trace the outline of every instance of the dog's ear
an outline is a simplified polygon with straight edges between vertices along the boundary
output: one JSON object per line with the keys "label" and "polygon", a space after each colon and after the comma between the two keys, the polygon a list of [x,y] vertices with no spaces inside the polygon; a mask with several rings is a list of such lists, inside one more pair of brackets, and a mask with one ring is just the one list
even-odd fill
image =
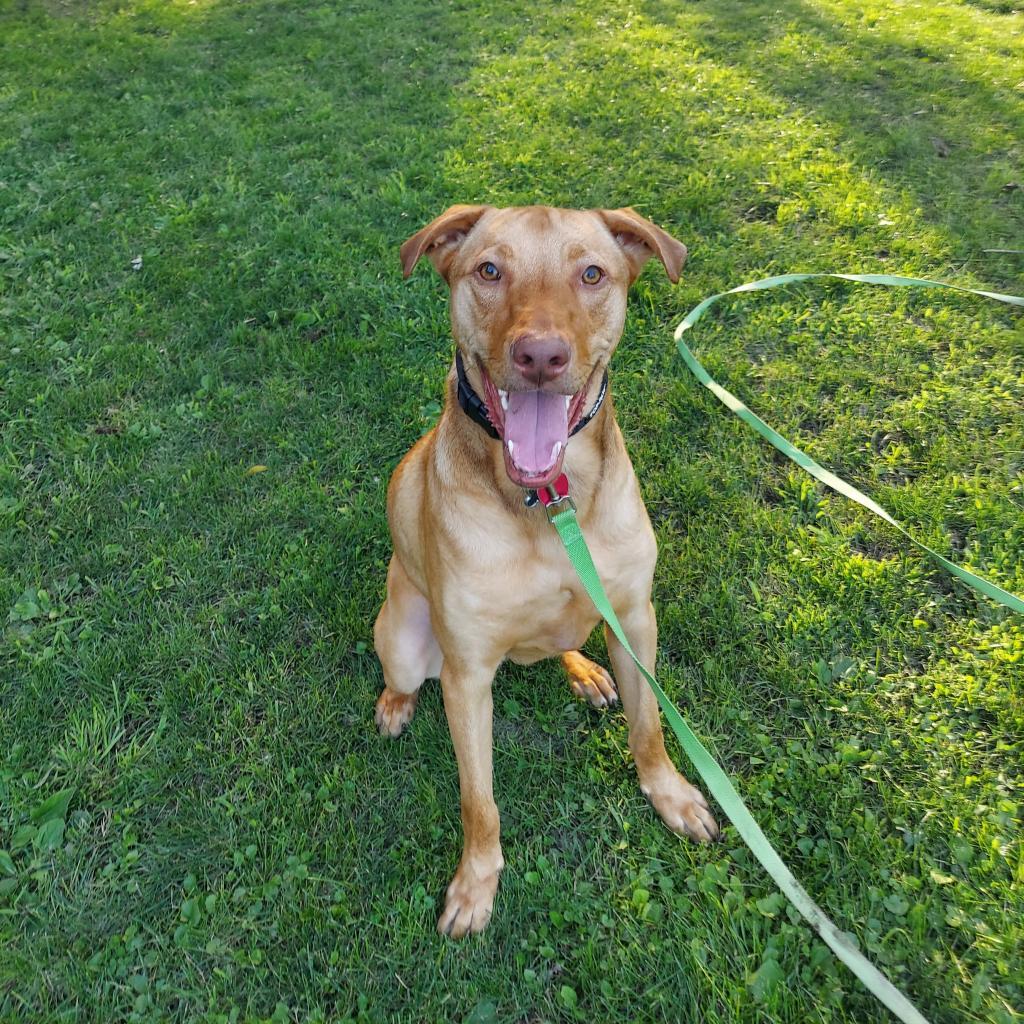
{"label": "dog's ear", "polygon": [[687,257],[687,247],[657,226],[627,207],[613,210],[596,210],[597,215],[601,218],[625,254],[631,270],[630,284],[634,281],[648,260],[655,255],[662,263],[672,283],[677,282]]}
{"label": "dog's ear", "polygon": [[408,277],[421,257],[426,254],[440,274],[447,280],[451,261],[456,251],[477,221],[493,207],[483,205],[454,205],[412,236],[401,246],[400,253],[403,277]]}

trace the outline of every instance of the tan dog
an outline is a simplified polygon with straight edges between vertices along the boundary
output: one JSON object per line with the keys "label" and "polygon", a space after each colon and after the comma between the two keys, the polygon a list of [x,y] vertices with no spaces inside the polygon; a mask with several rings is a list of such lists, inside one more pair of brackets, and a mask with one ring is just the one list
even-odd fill
{"label": "tan dog", "polygon": [[[603,392],[606,367],[622,333],[628,288],[651,256],[659,258],[674,283],[686,258],[686,247],[630,209],[581,211],[536,207],[502,209],[456,205],[411,237],[400,249],[405,277],[425,253],[450,287],[451,324],[465,383],[461,408],[457,367],[448,376],[446,407],[436,428],[419,440],[393,474],[388,493],[388,517],[395,550],[388,573],[386,598],[375,625],[375,644],[387,683],[375,707],[380,732],[396,737],[411,718],[423,680],[439,676],[459,771],[464,847],[437,928],[455,938],[486,928],[503,864],[498,813],[492,793],[492,679],[505,658],[523,664],[560,655],[575,692],[599,707],[616,700],[612,678],[578,651],[599,620],[541,506],[526,506],[523,496],[567,473],[581,526],[613,607],[642,661],[655,665],[657,624],[650,598],[657,546],[609,399],[587,420]],[[718,829],[701,794],[678,773],[666,754],[656,700],[624,650],[606,629],[607,643],[629,725],[629,742],[643,791],[670,829],[707,842]],[[466,413],[477,395],[476,421]]]}

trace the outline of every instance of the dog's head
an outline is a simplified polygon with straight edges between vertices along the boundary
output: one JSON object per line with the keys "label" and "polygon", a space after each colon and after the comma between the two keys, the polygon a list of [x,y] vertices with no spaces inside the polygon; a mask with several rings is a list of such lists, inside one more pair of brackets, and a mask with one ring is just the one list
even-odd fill
{"label": "dog's head", "polygon": [[630,209],[578,211],[538,206],[506,209],[463,205],[452,207],[406,241],[400,250],[403,272],[407,277],[424,254],[450,285],[452,333],[466,361],[479,375],[489,416],[502,438],[507,475],[519,486],[541,487],[558,477],[569,433],[586,411],[587,402],[622,335],[628,288],[651,257],[659,258],[672,282],[677,281],[687,254],[685,246]]}

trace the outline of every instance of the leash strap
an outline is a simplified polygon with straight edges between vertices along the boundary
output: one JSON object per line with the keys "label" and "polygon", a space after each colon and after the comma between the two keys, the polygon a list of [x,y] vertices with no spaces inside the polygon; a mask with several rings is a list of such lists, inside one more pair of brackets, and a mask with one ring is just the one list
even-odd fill
{"label": "leash strap", "polygon": [[1024,297],[966,288],[962,286],[923,279],[890,275],[856,274],[800,273],[781,275],[747,283],[705,299],[691,311],[677,327],[674,335],[678,350],[687,366],[701,384],[709,390],[728,408],[789,459],[830,488],[862,506],[894,527],[914,544],[971,587],[992,600],[1019,613],[1024,613],[1024,599],[950,561],[914,537],[883,508],[864,493],[822,467],[804,452],[794,446],[755,414],[741,401],[712,378],[682,339],[683,334],[699,321],[708,308],[724,297],[732,294],[770,289],[809,279],[831,278],[876,285],[950,289],[1024,307]]}
{"label": "leash strap", "polygon": [[551,502],[546,509],[584,588],[605,621],[651,687],[676,737],[703,780],[709,792],[733,824],[754,855],[781,890],[834,953],[861,981],[875,997],[905,1024],[928,1024],[927,1020],[899,990],[858,950],[849,936],[840,931],[800,884],[785,864],[748,810],[726,773],[699,740],[652,674],[637,657],[622,629],[607,597],[580,529],[575,509],[566,499]]}

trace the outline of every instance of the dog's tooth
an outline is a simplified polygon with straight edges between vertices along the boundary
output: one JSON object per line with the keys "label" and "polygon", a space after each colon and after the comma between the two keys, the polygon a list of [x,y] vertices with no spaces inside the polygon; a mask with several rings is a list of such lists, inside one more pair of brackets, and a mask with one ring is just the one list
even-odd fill
{"label": "dog's tooth", "polygon": [[509,438],[506,443],[509,454],[511,456],[513,455],[514,447],[513,441]]}
{"label": "dog's tooth", "polygon": [[553,446],[550,458],[551,460],[551,464],[553,464],[557,458],[562,448],[563,444],[561,441],[556,441]]}
{"label": "dog's tooth", "polygon": [[572,396],[566,395],[564,398],[566,410],[568,410],[571,403]]}
{"label": "dog's tooth", "polygon": [[498,389],[501,405],[503,410],[507,411],[508,407],[508,392]]}

